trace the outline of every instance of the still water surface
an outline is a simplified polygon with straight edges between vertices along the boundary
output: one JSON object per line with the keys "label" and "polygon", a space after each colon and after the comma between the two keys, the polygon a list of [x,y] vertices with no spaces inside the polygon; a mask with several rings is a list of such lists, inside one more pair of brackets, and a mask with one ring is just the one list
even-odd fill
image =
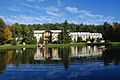
{"label": "still water surface", "polygon": [[13,49],[3,50],[5,49],[0,50],[0,80],[120,80],[120,49],[119,47],[115,48],[114,47],[96,46],[85,46],[83,47],[78,47],[60,48],[46,48],[28,49],[24,49],[26,48],[20,49]]}

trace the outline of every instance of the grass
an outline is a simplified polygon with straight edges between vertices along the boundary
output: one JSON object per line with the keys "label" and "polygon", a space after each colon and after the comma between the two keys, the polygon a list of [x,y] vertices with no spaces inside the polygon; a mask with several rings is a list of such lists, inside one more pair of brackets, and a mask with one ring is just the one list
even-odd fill
{"label": "grass", "polygon": [[37,46],[34,44],[30,44],[24,45],[20,44],[16,45],[7,44],[3,45],[0,45],[0,49],[11,49],[24,48],[35,48]]}
{"label": "grass", "polygon": [[[25,48],[36,48],[37,47],[36,44],[28,44],[24,45],[20,44],[16,45],[6,44],[2,45],[0,45],[0,49],[12,49]],[[45,47],[50,48],[60,48],[73,46],[77,46],[82,47],[86,45],[87,44],[82,42],[80,43],[66,44],[46,44]],[[120,46],[120,42],[108,42],[113,46]]]}
{"label": "grass", "polygon": [[71,44],[46,44],[45,47],[51,48],[56,47],[60,48],[73,46],[85,46],[87,44],[85,43],[75,43]]}
{"label": "grass", "polygon": [[[24,45],[20,44],[15,45],[7,44],[3,44],[5,45],[0,45],[0,49],[13,49],[26,48],[35,48],[38,47],[34,44],[28,44]],[[54,48],[55,47],[60,48],[74,46],[83,46],[87,43],[75,43],[71,44],[46,44],[45,47],[50,48]]]}
{"label": "grass", "polygon": [[120,46],[120,42],[108,42],[113,46]]}
{"label": "grass", "polygon": [[106,42],[102,43],[100,42],[97,42],[93,43],[87,43],[87,45],[112,45],[110,43]]}

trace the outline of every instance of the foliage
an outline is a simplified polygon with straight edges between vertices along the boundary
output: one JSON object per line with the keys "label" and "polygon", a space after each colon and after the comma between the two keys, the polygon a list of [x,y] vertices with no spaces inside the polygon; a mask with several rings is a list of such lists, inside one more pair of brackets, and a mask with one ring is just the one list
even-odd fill
{"label": "foliage", "polygon": [[78,44],[80,42],[82,42],[82,38],[80,37],[79,36],[77,40]]}
{"label": "foliage", "polygon": [[11,30],[13,34],[13,36],[14,38],[22,36],[21,35],[21,30],[22,32],[20,25],[17,23],[16,23],[12,25]]}
{"label": "foliage", "polygon": [[17,45],[17,43],[15,39],[12,40],[12,45]]}
{"label": "foliage", "polygon": [[28,37],[25,39],[25,43],[28,44],[36,44],[37,42],[36,38],[34,37]]}
{"label": "foliage", "polygon": [[8,43],[12,41],[12,33],[9,28],[10,27],[5,27],[3,30],[4,40],[5,38],[6,43]]}
{"label": "foliage", "polygon": [[43,38],[41,36],[40,39],[38,43],[43,43]]}
{"label": "foliage", "polygon": [[67,19],[63,24],[63,28],[61,34],[60,35],[62,36],[59,36],[62,43],[70,43],[71,42],[71,38],[69,34],[69,30],[70,31],[68,27],[68,24]]}
{"label": "foliage", "polygon": [[6,25],[2,18],[0,18],[0,29],[6,26]]}
{"label": "foliage", "polygon": [[120,24],[118,23],[113,23],[113,25],[108,24],[110,23],[105,22],[103,26],[104,28],[104,37],[106,40],[115,41],[120,41],[120,36],[119,38],[120,34]]}

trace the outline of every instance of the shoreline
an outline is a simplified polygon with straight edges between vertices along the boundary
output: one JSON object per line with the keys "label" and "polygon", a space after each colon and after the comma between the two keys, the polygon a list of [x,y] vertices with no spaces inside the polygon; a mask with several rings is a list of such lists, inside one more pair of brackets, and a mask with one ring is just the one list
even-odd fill
{"label": "shoreline", "polygon": [[87,44],[85,43],[74,43],[70,44],[66,43],[67,44],[46,44],[45,47],[49,48],[53,48],[58,47],[56,48],[61,48],[73,46],[81,46],[79,47],[84,46]]}
{"label": "shoreline", "polygon": [[20,44],[16,45],[7,44],[3,45],[0,45],[0,49],[13,49],[26,48],[36,48],[36,45],[34,44],[28,44],[24,45]]}
{"label": "shoreline", "polygon": [[[26,48],[37,48],[37,45],[35,44],[28,44],[24,45],[20,44],[16,45],[7,44],[3,44],[5,45],[0,45],[0,49],[13,49]],[[78,47],[86,46],[88,44],[86,43],[80,42],[82,43],[77,43],[67,44],[69,43],[63,44],[47,44],[43,47],[52,48],[64,48],[65,47],[66,48],[72,46],[80,46]],[[120,46],[120,42],[110,42],[108,43],[112,46]]]}
{"label": "shoreline", "polygon": [[[24,45],[20,44],[16,45],[6,44],[2,45],[0,45],[0,49],[13,49],[26,48],[37,48],[37,45],[35,44],[28,44]],[[43,47],[52,48],[60,48],[74,46],[85,46],[87,44],[85,43],[74,43],[72,44],[47,44]]]}

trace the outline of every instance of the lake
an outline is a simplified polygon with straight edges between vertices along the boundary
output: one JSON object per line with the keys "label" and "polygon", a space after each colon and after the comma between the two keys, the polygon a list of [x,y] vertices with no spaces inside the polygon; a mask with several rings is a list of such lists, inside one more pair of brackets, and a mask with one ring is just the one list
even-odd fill
{"label": "lake", "polygon": [[0,80],[120,80],[120,47],[114,47],[106,46],[102,45],[104,46],[86,46],[80,47],[76,46],[72,46],[68,48],[36,48],[28,49],[24,48],[20,49],[4,49],[0,50]]}

